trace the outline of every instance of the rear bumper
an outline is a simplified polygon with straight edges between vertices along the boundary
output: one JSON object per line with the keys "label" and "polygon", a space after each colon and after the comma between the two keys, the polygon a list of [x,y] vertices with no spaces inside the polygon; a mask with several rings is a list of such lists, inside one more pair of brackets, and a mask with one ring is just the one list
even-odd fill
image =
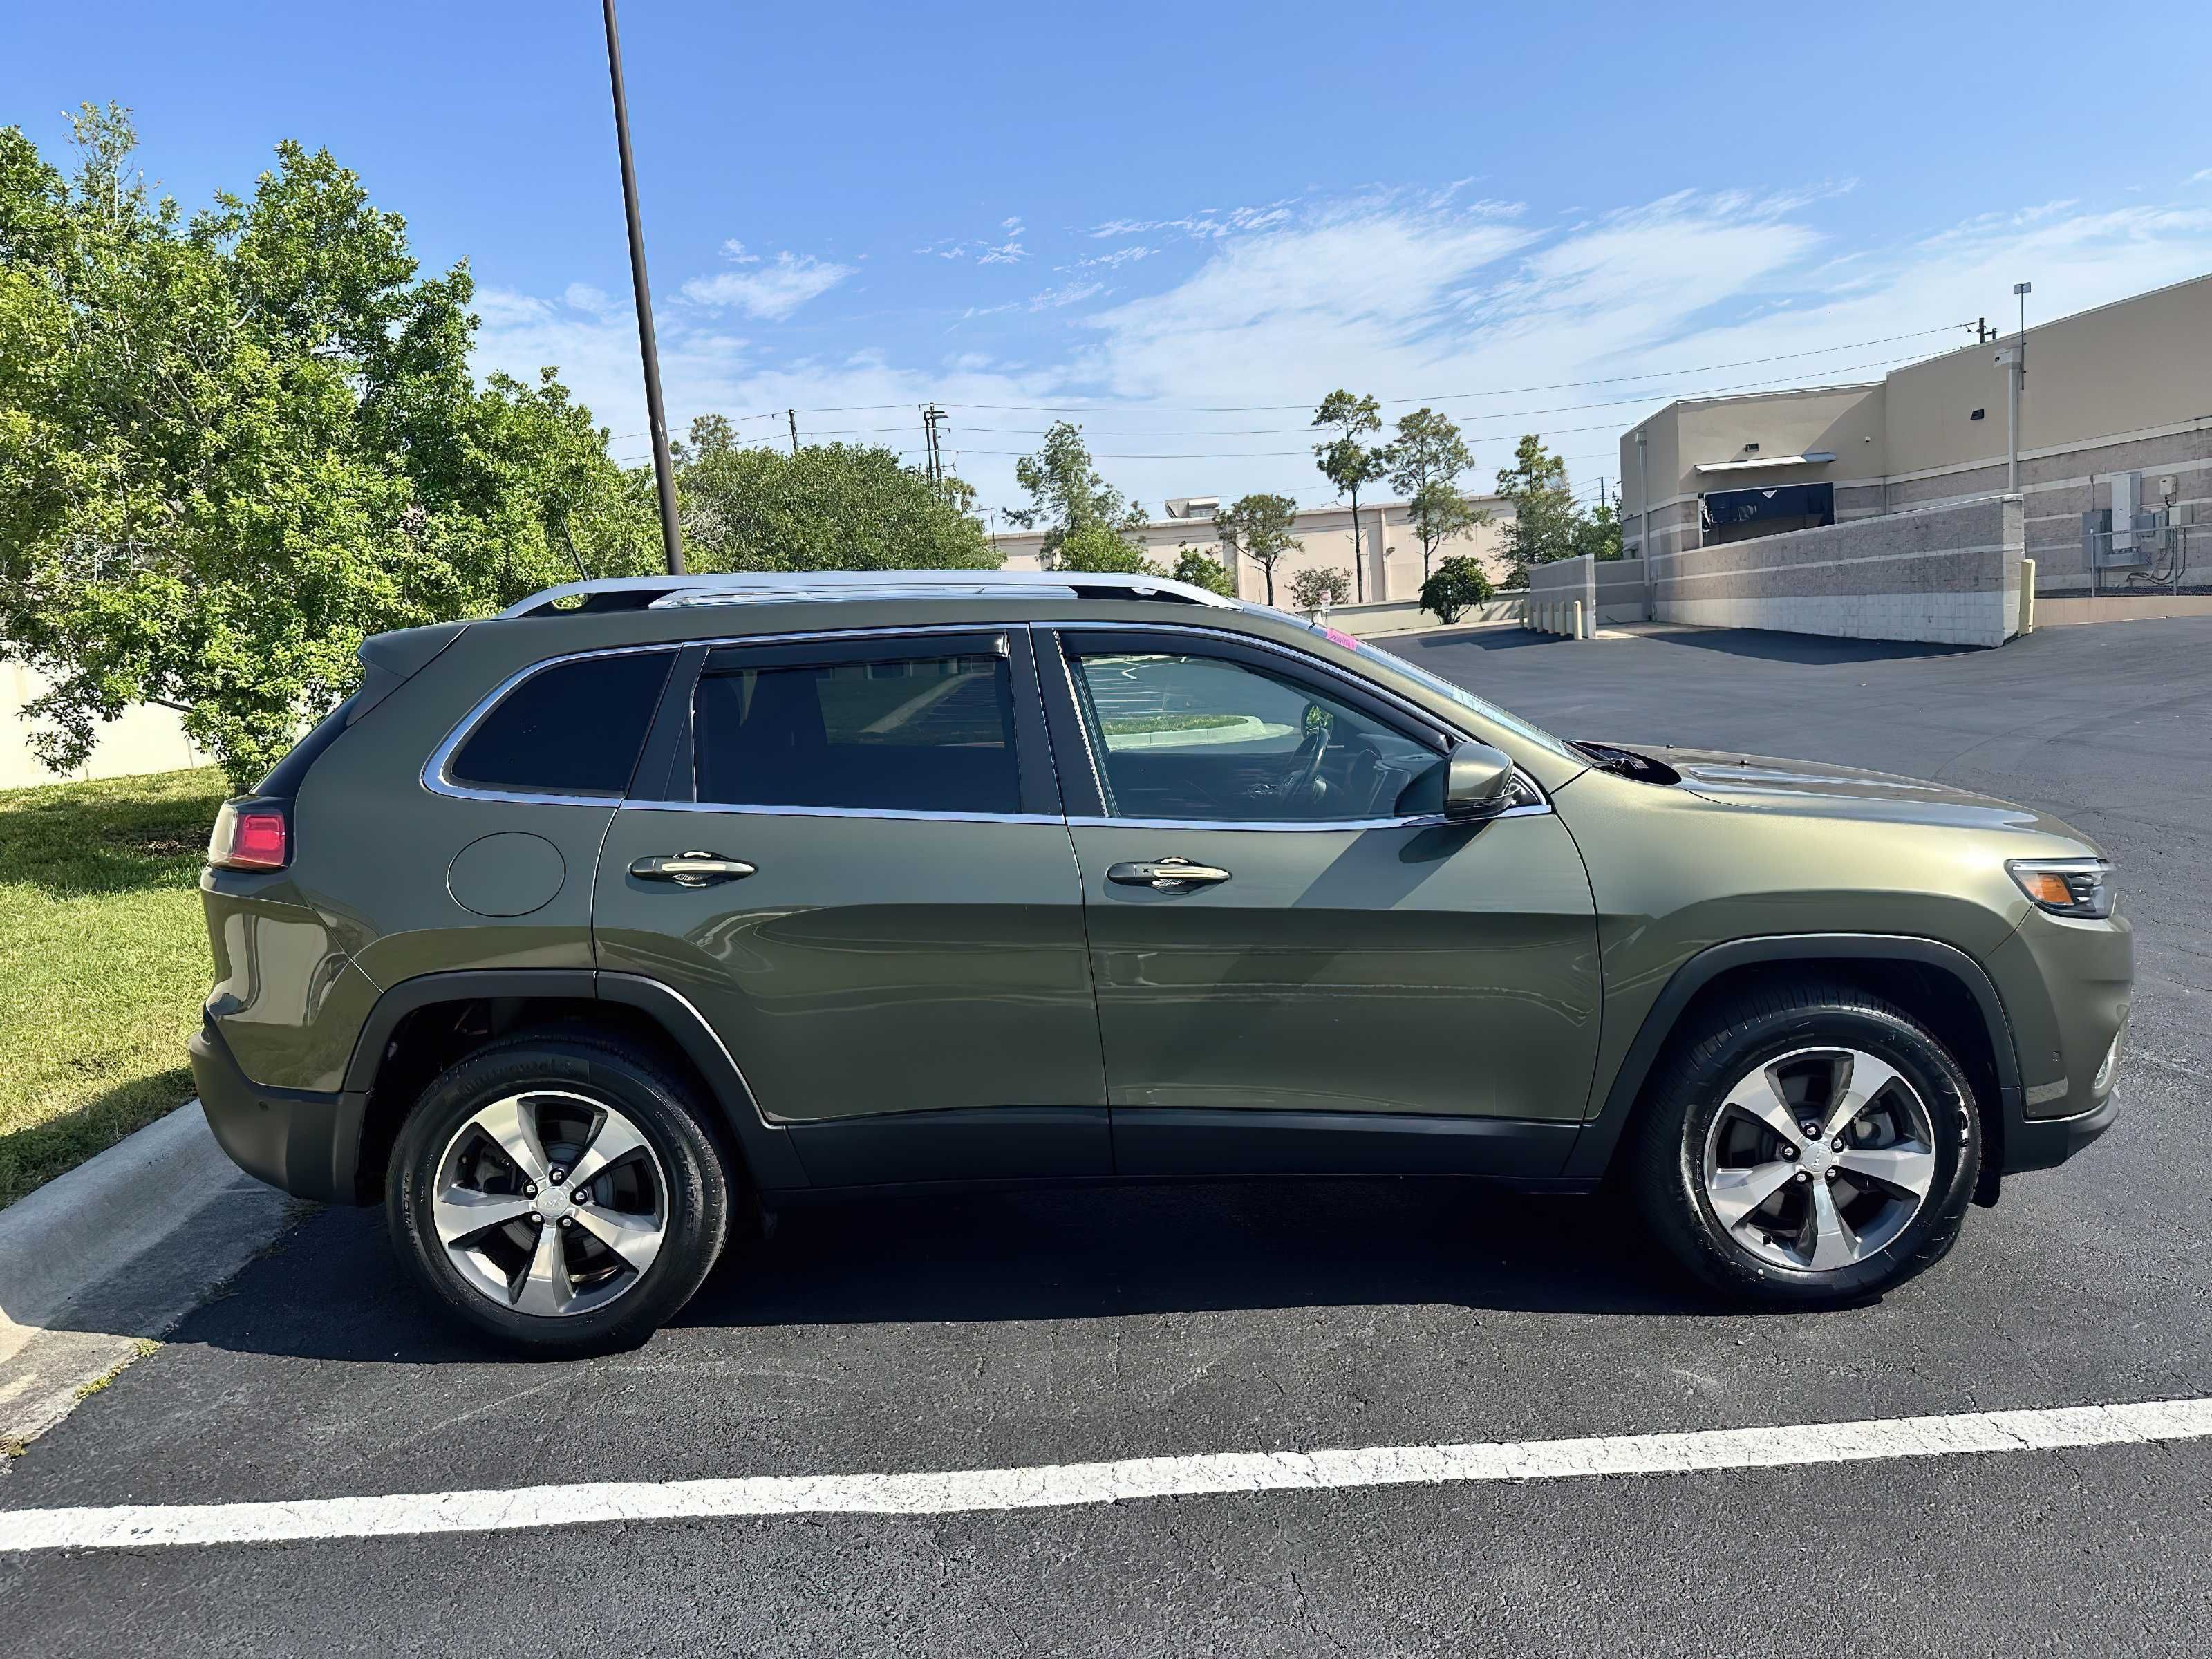
{"label": "rear bumper", "polygon": [[2066,1118],[2042,1119],[2013,1116],[2006,1126],[2002,1164],[2007,1176],[2057,1166],[2093,1142],[2111,1127],[2118,1115],[2119,1097],[2115,1090],[2091,1111]]}
{"label": "rear bumper", "polygon": [[358,1203],[356,1176],[365,1097],[349,1093],[324,1093],[258,1085],[245,1076],[219,1031],[209,1022],[188,1042],[191,1067],[204,1114],[219,1146],[240,1168],[261,1181],[302,1199]]}

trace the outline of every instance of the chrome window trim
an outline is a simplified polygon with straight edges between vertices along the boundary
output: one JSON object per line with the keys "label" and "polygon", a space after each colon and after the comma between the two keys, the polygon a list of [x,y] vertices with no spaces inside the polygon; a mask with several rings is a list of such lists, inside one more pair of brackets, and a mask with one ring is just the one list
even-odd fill
{"label": "chrome window trim", "polygon": [[1219,831],[1297,833],[1361,832],[1388,829],[1410,829],[1455,825],[1474,826],[1512,818],[1550,815],[1553,809],[1547,801],[1513,807],[1486,817],[1456,819],[1440,813],[1398,817],[1305,820],[1221,820],[1096,817],[1071,817],[1066,820],[1070,829],[1121,829],[1188,832]]}
{"label": "chrome window trim", "polygon": [[[1328,678],[1354,679],[1360,689],[1401,710],[1425,728],[1442,749],[1471,734],[1449,726],[1427,710],[1365,677],[1354,677],[1306,652],[1259,635],[1173,621],[1047,620],[1021,623],[992,622],[938,623],[793,632],[773,631],[589,648],[539,659],[514,672],[477,702],[434,750],[422,768],[419,780],[426,792],[454,799],[532,805],[758,813],[769,816],[870,817],[915,821],[1038,823],[1192,830],[1216,829],[1310,833],[1340,830],[1427,827],[1454,822],[1439,814],[1384,818],[1297,821],[1199,821],[805,807],[629,799],[626,793],[571,793],[484,788],[455,781],[447,771],[453,757],[488,714],[527,679],[554,667],[591,658],[658,653],[678,653],[686,648],[927,637],[1046,627],[1058,631],[1171,633],[1247,644],[1294,659]],[[1553,811],[1549,795],[1517,764],[1514,777],[1536,800],[1474,823],[1547,814]],[[1064,650],[1055,650],[1073,700],[1072,669]],[[1097,781],[1097,763],[1085,726],[1085,757]]]}
{"label": "chrome window trim", "polygon": [[595,658],[661,653],[675,658],[690,641],[680,641],[580,651],[541,659],[512,673],[472,707],[427,759],[419,778],[427,793],[472,800],[614,807],[624,799],[623,792],[563,793],[499,789],[458,782],[448,772],[452,758],[487,715],[522,684],[539,673],[573,662]]}
{"label": "chrome window trim", "polygon": [[1450,742],[1472,735],[1449,726],[1431,711],[1366,677],[1348,675],[1337,665],[1295,647],[1261,635],[1175,621],[1120,621],[1092,622],[1070,620],[1031,624],[1051,627],[1063,632],[1119,631],[1185,634],[1252,646],[1293,659],[1325,678],[1340,681],[1350,680],[1362,691],[1391,705],[1424,727],[1431,741],[1448,752]]}
{"label": "chrome window trim", "polygon": [[1008,823],[1060,826],[1068,821],[1058,815],[975,811],[945,811],[915,809],[874,809],[783,805],[766,805],[738,803],[624,799],[617,804],[619,810],[714,813],[762,817],[820,817],[925,822]]}
{"label": "chrome window trim", "polygon": [[419,781],[427,792],[455,799],[538,805],[617,806],[629,803],[628,793],[568,793],[487,788],[456,781],[448,770],[453,756],[494,708],[530,678],[557,666],[586,659],[654,653],[677,654],[690,647],[798,643],[981,633],[1004,634],[1026,623],[988,623],[911,624],[875,628],[750,634],[588,648],[542,659],[514,672],[479,700],[447,734],[424,763]]}
{"label": "chrome window trim", "polygon": [[[1516,784],[1535,799],[1484,818],[1453,819],[1443,813],[1376,818],[1262,821],[1165,819],[1110,817],[1071,817],[1066,820],[1071,829],[1113,827],[1193,831],[1216,830],[1308,832],[1437,826],[1449,823],[1479,823],[1553,813],[1551,797],[1517,763],[1512,773]],[[1069,621],[1033,623],[1062,632],[1129,631],[1150,634],[1184,634],[1255,646],[1297,661],[1327,679],[1353,682],[1360,690],[1408,715],[1424,729],[1432,744],[1446,755],[1455,740],[1480,741],[1468,732],[1445,726],[1430,711],[1364,676],[1352,676],[1330,663],[1281,642],[1237,631],[1177,622]],[[1103,772],[1075,686],[1073,666],[1064,647],[1055,650],[1066,681],[1100,799],[1107,799]]]}

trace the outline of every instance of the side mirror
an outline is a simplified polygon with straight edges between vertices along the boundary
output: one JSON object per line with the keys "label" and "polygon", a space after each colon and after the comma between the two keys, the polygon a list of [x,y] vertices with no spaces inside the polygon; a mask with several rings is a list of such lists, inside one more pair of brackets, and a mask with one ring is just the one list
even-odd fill
{"label": "side mirror", "polygon": [[1513,805],[1514,766],[1510,757],[1492,746],[1475,741],[1462,741],[1454,745],[1448,757],[1443,811],[1448,818],[1457,821],[1475,821],[1497,816]]}

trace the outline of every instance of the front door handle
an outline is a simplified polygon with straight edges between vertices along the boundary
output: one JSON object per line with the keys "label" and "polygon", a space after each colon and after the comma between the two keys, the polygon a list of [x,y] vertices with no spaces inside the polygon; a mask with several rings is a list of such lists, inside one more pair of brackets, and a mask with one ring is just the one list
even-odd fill
{"label": "front door handle", "polygon": [[696,888],[748,877],[757,872],[756,865],[702,851],[689,851],[678,855],[665,855],[638,858],[629,866],[629,874],[641,879],[666,881],[683,886]]}
{"label": "front door handle", "polygon": [[1115,863],[1107,871],[1108,880],[1120,884],[1148,886],[1159,890],[1173,892],[1189,890],[1199,886],[1221,884],[1231,879],[1231,872],[1219,867],[1196,864],[1188,860],[1173,856],[1154,861]]}

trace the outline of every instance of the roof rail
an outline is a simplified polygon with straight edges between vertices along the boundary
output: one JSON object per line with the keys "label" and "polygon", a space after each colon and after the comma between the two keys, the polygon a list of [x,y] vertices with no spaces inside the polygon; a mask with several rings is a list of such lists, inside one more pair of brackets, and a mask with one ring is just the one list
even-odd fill
{"label": "roof rail", "polygon": [[519,601],[499,614],[504,618],[626,610],[891,599],[1111,598],[1237,608],[1238,602],[1200,587],[1164,577],[1112,573],[975,571],[929,569],[798,573],[749,573],[595,579],[546,589]]}

